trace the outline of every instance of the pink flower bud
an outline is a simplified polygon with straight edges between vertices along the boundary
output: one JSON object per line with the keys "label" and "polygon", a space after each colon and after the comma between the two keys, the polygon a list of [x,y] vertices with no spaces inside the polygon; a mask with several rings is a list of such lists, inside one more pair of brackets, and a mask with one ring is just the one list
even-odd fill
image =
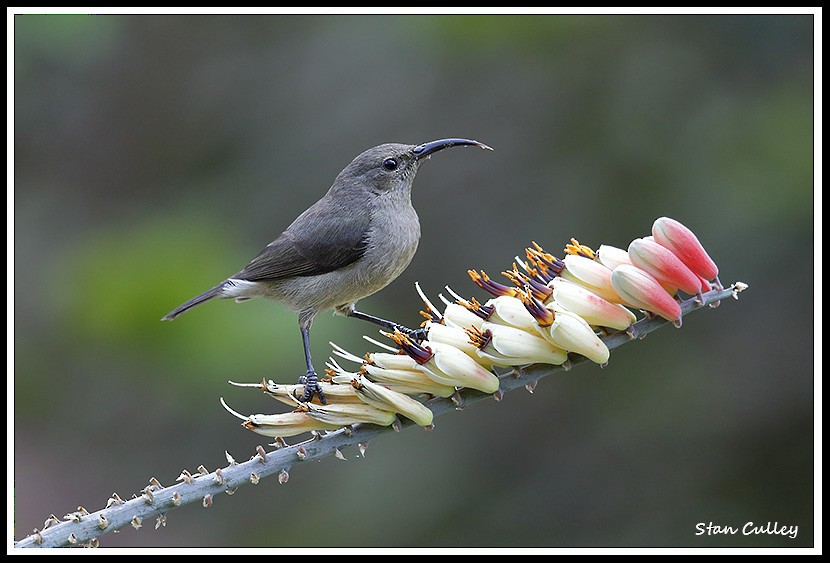
{"label": "pink flower bud", "polygon": [[616,267],[611,274],[611,283],[615,291],[628,303],[640,309],[654,313],[668,320],[675,322],[679,321],[682,314],[680,306],[671,295],[669,295],[651,274],[635,266],[623,264]]}
{"label": "pink flower bud", "polygon": [[660,217],[653,223],[652,233],[656,242],[672,251],[689,269],[705,280],[715,280],[718,275],[718,269],[715,263],[709,256],[693,232],[678,221],[667,217]]}
{"label": "pink flower bud", "polygon": [[634,240],[629,244],[628,253],[633,265],[649,273],[657,279],[662,285],[677,288],[691,295],[701,293],[701,285],[699,277],[691,270],[670,250],[654,241],[640,238]]}

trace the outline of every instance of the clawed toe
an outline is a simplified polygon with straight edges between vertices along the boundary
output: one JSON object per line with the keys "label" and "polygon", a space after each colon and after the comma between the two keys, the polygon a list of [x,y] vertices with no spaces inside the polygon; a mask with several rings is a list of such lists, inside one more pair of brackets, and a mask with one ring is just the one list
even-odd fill
{"label": "clawed toe", "polygon": [[315,372],[308,372],[299,378],[298,383],[304,385],[304,390],[302,395],[299,400],[304,403],[312,401],[316,395],[322,404],[326,405],[326,400],[322,388],[319,383],[318,377]]}

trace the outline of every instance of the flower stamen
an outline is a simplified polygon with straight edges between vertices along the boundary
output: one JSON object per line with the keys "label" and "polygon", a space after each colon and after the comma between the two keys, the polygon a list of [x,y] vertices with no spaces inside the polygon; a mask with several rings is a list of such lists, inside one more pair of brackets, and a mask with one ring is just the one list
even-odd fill
{"label": "flower stamen", "polygon": [[457,303],[475,314],[483,320],[488,320],[493,313],[495,309],[493,306],[483,305],[474,297],[469,300],[470,301],[462,299],[457,300]]}
{"label": "flower stamen", "polygon": [[475,327],[470,328],[465,330],[470,339],[470,343],[480,349],[484,349],[491,342],[493,337],[492,332],[488,329],[483,331]]}
{"label": "flower stamen", "polygon": [[534,297],[530,289],[525,287],[524,291],[519,291],[518,297],[522,302],[527,310],[534,318],[539,326],[546,327],[552,325],[555,319],[554,312],[548,308],[538,299]]}
{"label": "flower stamen", "polygon": [[556,277],[561,273],[565,266],[563,261],[548,253],[539,245],[533,241],[533,248],[528,247],[525,251],[528,260],[537,270],[545,283]]}
{"label": "flower stamen", "polygon": [[502,296],[502,295],[515,296],[519,290],[515,288],[507,286],[491,280],[487,274],[482,270],[480,273],[475,270],[468,270],[468,274],[474,283],[495,297]]}
{"label": "flower stamen", "polygon": [[396,329],[393,333],[384,332],[381,333],[392,339],[400,348],[404,352],[416,361],[418,364],[422,365],[429,361],[433,357],[433,353],[430,348],[413,341],[405,334]]}
{"label": "flower stamen", "polygon": [[505,271],[501,273],[519,287],[528,287],[536,298],[544,302],[550,298],[553,290],[546,285],[519,271],[514,262],[512,271]]}
{"label": "flower stamen", "polygon": [[593,260],[596,256],[595,252],[591,248],[586,245],[582,245],[575,239],[571,237],[571,242],[567,244],[564,250],[565,254],[580,255]]}

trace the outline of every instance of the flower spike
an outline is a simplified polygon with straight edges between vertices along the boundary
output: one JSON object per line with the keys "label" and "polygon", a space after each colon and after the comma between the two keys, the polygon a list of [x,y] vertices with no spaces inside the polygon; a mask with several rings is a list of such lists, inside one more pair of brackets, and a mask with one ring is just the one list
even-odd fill
{"label": "flower spike", "polygon": [[[230,383],[238,387],[253,388],[295,408],[292,413],[243,415],[233,410],[220,398],[221,405],[250,431],[277,439],[274,446],[285,445],[283,437],[309,432],[318,440],[324,432],[341,429],[350,437],[361,430],[351,426],[366,423],[401,429],[401,416],[431,430],[436,397],[451,399],[458,409],[476,393],[465,394],[461,389],[470,388],[502,398],[501,381],[507,389],[517,386],[505,368],[526,379],[529,392],[536,386],[533,364],[560,365],[566,372],[578,359],[588,359],[603,367],[609,360],[610,350],[628,338],[642,338],[661,323],[652,318],[658,315],[680,326],[683,311],[694,308],[692,301],[673,297],[679,290],[698,297],[699,304],[714,307],[729,292],[707,293],[714,287],[721,291],[717,268],[692,232],[678,222],[663,216],[653,223],[651,235],[636,239],[625,249],[603,244],[596,251],[572,238],[565,248],[563,260],[551,255],[534,241],[502,274],[509,280],[506,285],[493,280],[482,270],[467,270],[472,281],[493,297],[479,301],[474,297],[465,298],[447,286],[434,305],[416,282],[416,290],[424,305],[421,315],[426,319],[415,332],[402,328],[380,333],[393,340],[394,347],[363,336],[380,350],[356,356],[334,343],[321,384],[326,390],[327,405],[299,401],[302,384],[280,384],[265,379],[259,383]],[[154,480],[143,492],[147,504],[159,501],[158,482]],[[312,456],[311,449],[300,446],[296,454],[301,460]],[[647,318],[640,324],[630,308],[640,308]],[[733,287],[733,297],[746,286],[737,282]],[[281,484],[288,479],[287,468],[280,473]],[[343,368],[338,361],[351,362],[357,367]],[[79,520],[87,511],[66,515]],[[258,473],[250,473],[252,483],[259,480]],[[180,499],[175,494],[170,502],[178,506]],[[266,452],[259,446],[258,453],[264,461]],[[226,482],[217,469],[218,484]],[[345,459],[339,448],[334,453],[340,459]],[[100,529],[112,525],[101,520]],[[47,521],[44,530],[53,524]]]}

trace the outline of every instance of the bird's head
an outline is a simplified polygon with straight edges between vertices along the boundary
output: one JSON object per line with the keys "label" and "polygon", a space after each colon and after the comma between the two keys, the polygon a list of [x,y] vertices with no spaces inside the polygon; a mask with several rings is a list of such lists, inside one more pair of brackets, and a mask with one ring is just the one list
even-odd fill
{"label": "bird's head", "polygon": [[493,150],[486,145],[477,141],[459,138],[447,138],[416,145],[393,143],[384,144],[368,149],[359,155],[340,173],[335,182],[335,186],[365,189],[377,195],[396,192],[409,193],[416,173],[422,163],[426,161],[431,154],[452,146],[476,146],[484,149]]}

